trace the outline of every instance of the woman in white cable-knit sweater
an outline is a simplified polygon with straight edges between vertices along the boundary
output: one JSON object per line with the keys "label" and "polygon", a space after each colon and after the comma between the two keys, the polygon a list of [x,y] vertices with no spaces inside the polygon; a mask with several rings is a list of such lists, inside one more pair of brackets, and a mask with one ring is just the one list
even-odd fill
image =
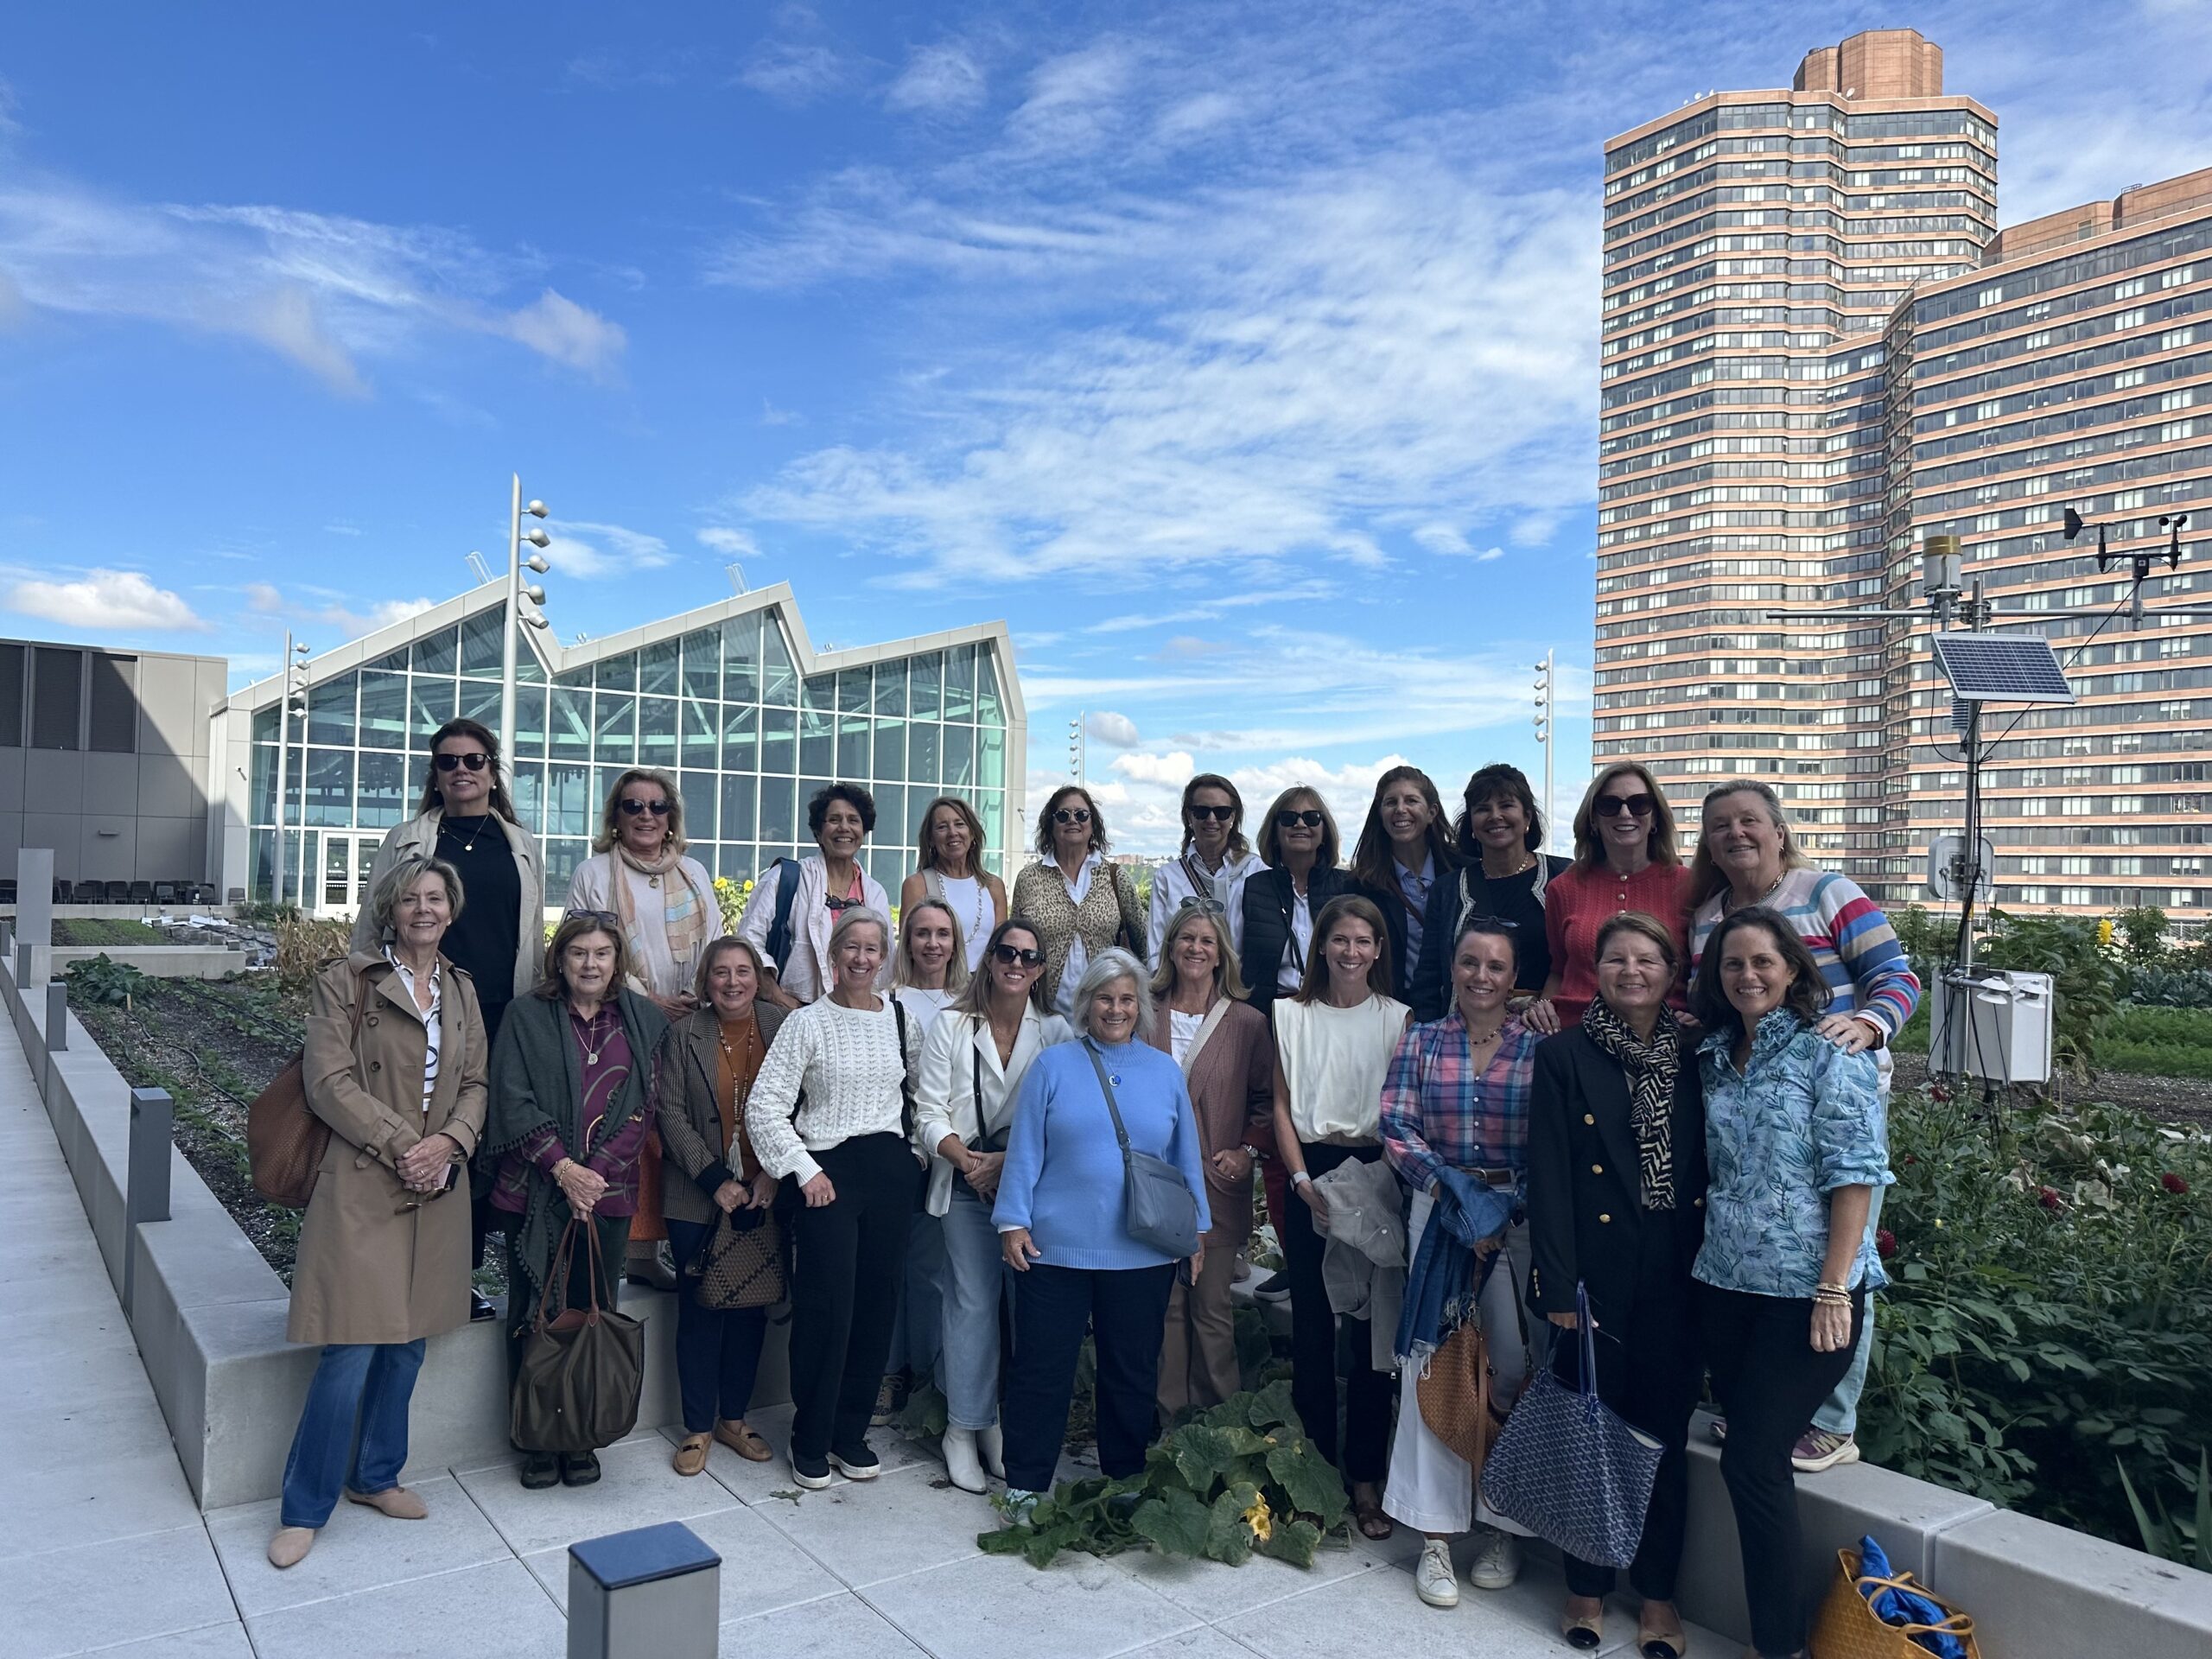
{"label": "woman in white cable-knit sweater", "polygon": [[918,1179],[912,1137],[909,1071],[918,1060],[924,1033],[895,1001],[874,988],[891,945],[888,918],[872,910],[855,906],[844,912],[832,931],[827,953],[835,981],[829,995],[790,1014],[761,1065],[747,1107],[747,1128],[762,1166],[776,1177],[794,1177],[804,1204],[791,1218],[795,1254],[790,1364],[794,1406],[790,1458],[796,1483],[810,1491],[829,1486],[832,1465],[854,1481],[874,1478],[880,1467],[866,1436],[887,1355]]}

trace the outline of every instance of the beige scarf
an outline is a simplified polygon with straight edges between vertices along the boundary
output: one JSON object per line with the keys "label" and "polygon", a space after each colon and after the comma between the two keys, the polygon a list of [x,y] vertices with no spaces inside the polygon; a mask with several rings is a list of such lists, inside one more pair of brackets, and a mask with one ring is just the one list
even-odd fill
{"label": "beige scarf", "polygon": [[[663,927],[670,955],[678,971],[688,975],[709,933],[709,915],[719,920],[719,904],[710,891],[702,893],[683,868],[682,852],[671,846],[656,861],[641,860],[618,839],[611,849],[620,862],[638,872],[658,878],[664,899]],[[610,884],[617,915],[620,918],[633,962],[641,959],[641,932],[630,886],[618,868]]]}

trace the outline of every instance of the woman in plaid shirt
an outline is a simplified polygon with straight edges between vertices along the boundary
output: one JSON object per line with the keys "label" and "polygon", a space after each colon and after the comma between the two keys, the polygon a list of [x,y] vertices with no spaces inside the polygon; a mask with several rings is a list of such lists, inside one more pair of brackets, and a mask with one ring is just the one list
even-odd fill
{"label": "woman in plaid shirt", "polygon": [[[1459,925],[1450,963],[1454,1003],[1442,1020],[1410,1027],[1399,1044],[1384,1085],[1380,1122],[1386,1157],[1413,1193],[1407,1253],[1413,1260],[1444,1171],[1456,1171],[1513,1199],[1511,1221],[1494,1237],[1475,1246],[1478,1262],[1505,1251],[1483,1283],[1478,1313],[1493,1365],[1497,1396],[1510,1404],[1529,1371],[1529,1343],[1522,1302],[1529,1254],[1519,1199],[1524,1174],[1534,1063],[1539,1037],[1507,1010],[1516,979],[1517,953],[1514,925],[1490,917],[1471,917]],[[1480,1522],[1482,1534],[1467,1577],[1476,1588],[1503,1590],[1518,1577],[1522,1528],[1476,1502],[1471,1467],[1427,1429],[1419,1405],[1417,1367],[1402,1370],[1402,1393],[1384,1508],[1393,1518],[1422,1530],[1428,1537],[1415,1572],[1416,1592],[1429,1605],[1453,1606],[1459,1599],[1448,1539]]]}

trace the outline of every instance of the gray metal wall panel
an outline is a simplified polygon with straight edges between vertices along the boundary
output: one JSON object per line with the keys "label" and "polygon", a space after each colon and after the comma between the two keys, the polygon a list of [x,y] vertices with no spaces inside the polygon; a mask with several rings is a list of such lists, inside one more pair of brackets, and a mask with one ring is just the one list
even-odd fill
{"label": "gray metal wall panel", "polygon": [[21,812],[25,804],[25,751],[19,748],[0,748],[0,811]]}
{"label": "gray metal wall panel", "polygon": [[141,750],[148,753],[187,756],[204,750],[208,705],[200,698],[198,665],[193,659],[142,658],[139,666],[141,717],[139,739]]}
{"label": "gray metal wall panel", "polygon": [[[31,750],[25,753],[24,799],[26,810],[34,814],[76,816],[83,810],[85,755],[79,751]],[[74,846],[76,836],[69,835],[67,844]]]}
{"label": "gray metal wall panel", "polygon": [[86,816],[79,820],[79,880],[130,880],[136,876],[136,852],[139,825],[135,816],[109,817]]}
{"label": "gray metal wall panel", "polygon": [[92,752],[84,754],[82,809],[88,817],[135,817],[140,810],[138,757],[135,754]]}
{"label": "gray metal wall panel", "polygon": [[144,817],[184,817],[203,815],[205,804],[200,780],[205,771],[205,760],[149,753],[137,756],[137,809]]}
{"label": "gray metal wall panel", "polygon": [[145,816],[137,820],[137,835],[133,878],[152,881],[194,881],[204,880],[206,826],[201,819]]}
{"label": "gray metal wall panel", "polygon": [[79,875],[81,817],[73,813],[27,812],[22,817],[22,845],[30,848],[45,848],[54,849],[55,878],[74,880]]}

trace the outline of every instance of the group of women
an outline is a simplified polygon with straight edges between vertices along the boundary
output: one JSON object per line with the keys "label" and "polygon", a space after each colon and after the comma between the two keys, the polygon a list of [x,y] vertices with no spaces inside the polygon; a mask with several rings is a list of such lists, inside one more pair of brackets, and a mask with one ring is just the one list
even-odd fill
{"label": "group of women", "polygon": [[[1306,1434],[1344,1476],[1363,1533],[1423,1532],[1414,1586],[1432,1605],[1459,1600],[1450,1539],[1476,1531],[1471,1583],[1512,1584],[1522,1529],[1482,1502],[1475,1468],[1431,1428],[1416,1399],[1430,1357],[1460,1326],[1479,1328],[1502,1406],[1540,1365],[1579,1386],[1581,1341],[1545,1339],[1592,1323],[1598,1394],[1664,1450],[1633,1567],[1643,1652],[1685,1651],[1673,1599],[1685,1527],[1688,1427],[1710,1374],[1758,1654],[1777,1659],[1805,1645],[1792,1472],[1846,1459],[1878,1263],[1872,1226],[1886,1173],[1885,1046],[1916,1007],[1919,987],[1881,913],[1846,878],[1809,866],[1770,788],[1742,780],[1711,791],[1688,865],[1655,780],[1632,762],[1602,769],[1574,816],[1573,858],[1552,859],[1526,779],[1501,765],[1469,779],[1454,822],[1417,768],[1384,774],[1347,868],[1327,803],[1302,785],[1282,792],[1248,842],[1236,786],[1204,773],[1183,791],[1184,843],[1141,899],[1087,789],[1056,790],[1011,893],[982,868],[982,828],[964,802],[944,797],[925,811],[896,927],[859,854],[876,824],[866,790],[831,784],[810,805],[818,854],[765,872],[733,937],[683,840],[681,798],[664,773],[626,773],[537,972],[538,852],[506,803],[493,734],[463,720],[436,734],[420,816],[388,839],[349,957],[318,977],[308,1048],[308,1103],[334,1134],[302,1233],[290,1335],[324,1349],[289,1462],[273,1562],[300,1560],[341,1497],[404,1518],[424,1508],[397,1480],[423,1340],[468,1318],[468,1267],[491,1230],[505,1239],[513,1351],[547,1301],[610,1300],[635,1239],[665,1237],[678,1287],[679,1473],[700,1473],[717,1442],[741,1459],[773,1455],[747,1421],[766,1311],[703,1306],[690,1272],[719,1229],[776,1228],[791,1245],[791,1476],[805,1489],[880,1471],[867,1438],[895,1364],[942,1386],[950,1478],[977,1492],[997,1476],[1017,1516],[1053,1484],[1085,1334],[1094,1338],[1098,1459],[1108,1476],[1135,1474],[1162,1423],[1240,1389],[1232,1302],[1262,1186],[1288,1281],[1294,1396]],[[1196,1247],[1171,1254],[1126,1201],[1136,1161],[1188,1190]],[[1598,1648],[1611,1570],[1570,1558],[1563,1634]],[[589,1484],[594,1457],[522,1447],[524,1484]],[[578,1220],[590,1248],[557,1248]]]}

